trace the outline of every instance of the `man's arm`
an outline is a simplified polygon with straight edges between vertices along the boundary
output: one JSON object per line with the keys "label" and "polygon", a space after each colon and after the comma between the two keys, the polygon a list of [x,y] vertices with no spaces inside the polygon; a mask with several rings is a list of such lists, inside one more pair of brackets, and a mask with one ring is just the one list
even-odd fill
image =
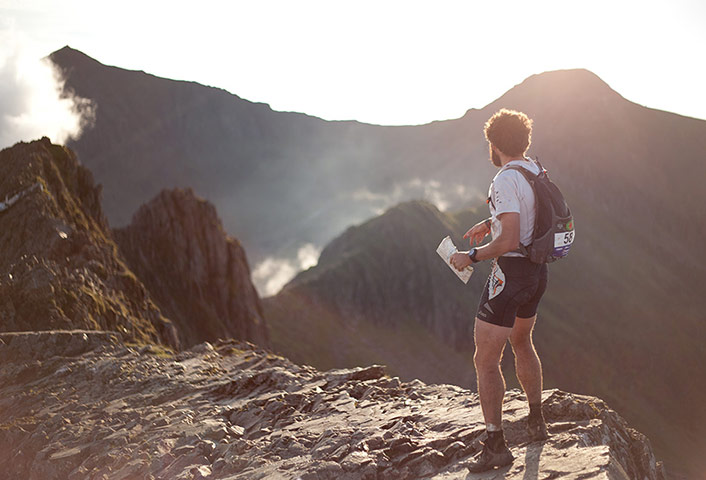
{"label": "man's arm", "polygon": [[[520,213],[512,212],[503,213],[498,216],[501,225],[500,234],[489,243],[483,246],[477,248],[476,260],[480,261],[498,257],[508,252],[516,250],[519,246],[520,226]],[[468,251],[456,253],[452,255],[450,261],[453,266],[459,270],[462,270],[472,263],[468,255]]]}
{"label": "man's arm", "polygon": [[515,250],[519,247],[520,229],[520,214],[515,212],[502,213],[498,216],[501,226],[501,231],[498,237],[494,238],[491,242],[483,246],[477,248],[476,259],[480,261],[498,257],[504,254]]}

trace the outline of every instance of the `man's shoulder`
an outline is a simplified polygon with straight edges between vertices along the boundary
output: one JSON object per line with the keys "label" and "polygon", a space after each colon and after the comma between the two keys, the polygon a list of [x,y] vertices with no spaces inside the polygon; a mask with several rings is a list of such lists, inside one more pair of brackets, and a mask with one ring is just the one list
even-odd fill
{"label": "man's shoulder", "polygon": [[496,175],[493,182],[508,183],[519,185],[526,183],[527,179],[523,173],[522,170],[526,171],[534,175],[539,175],[541,171],[540,167],[534,162],[529,161],[524,163],[510,163],[503,167]]}
{"label": "man's shoulder", "polygon": [[517,183],[520,178],[524,178],[521,172],[517,168],[511,167],[505,167],[498,172],[494,178],[493,182],[498,184]]}
{"label": "man's shoulder", "polygon": [[510,172],[515,172],[518,174],[522,175],[520,169],[528,171],[535,175],[539,175],[541,171],[540,166],[535,162],[530,159],[526,159],[525,161],[514,161],[507,164],[503,168],[499,173]]}

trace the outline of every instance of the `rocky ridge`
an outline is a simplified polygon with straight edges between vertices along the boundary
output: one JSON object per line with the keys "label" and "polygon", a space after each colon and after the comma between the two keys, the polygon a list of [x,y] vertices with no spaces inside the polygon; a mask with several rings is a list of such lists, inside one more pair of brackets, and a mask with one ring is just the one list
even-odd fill
{"label": "rocky ridge", "polygon": [[100,187],[94,184],[91,172],[79,164],[73,151],[44,139],[28,143],[21,143],[0,152],[0,198],[4,198],[0,212],[0,331],[68,329],[108,330],[119,331],[134,341],[146,343],[161,343],[177,347],[178,341],[174,327],[154,304],[144,286],[127,267],[119,255],[100,205]]}
{"label": "rocky ridge", "polygon": [[249,344],[232,340],[200,345],[175,355],[159,347],[124,344],[118,333],[74,331],[69,332],[0,333],[0,470],[12,478],[39,479],[246,479],[258,478],[309,479],[437,479],[496,478],[499,474],[508,479],[547,478],[596,479],[662,479],[664,470],[655,460],[648,439],[631,428],[599,399],[553,390],[543,392],[543,404],[551,435],[548,441],[528,444],[524,432],[525,400],[518,391],[508,391],[505,404],[505,429],[516,462],[500,471],[469,475],[463,464],[478,451],[483,430],[482,415],[476,394],[451,385],[426,385],[418,380],[407,383],[385,376],[383,366],[321,372],[309,367],[297,365]]}
{"label": "rocky ridge", "polygon": [[181,344],[187,346],[220,338],[236,338],[265,346],[269,343],[267,326],[265,322],[259,297],[250,279],[250,270],[244,249],[236,239],[226,234],[214,207],[211,203],[196,196],[191,189],[165,190],[137,210],[129,226],[114,230],[114,236],[129,266],[145,284],[160,309],[178,328]]}

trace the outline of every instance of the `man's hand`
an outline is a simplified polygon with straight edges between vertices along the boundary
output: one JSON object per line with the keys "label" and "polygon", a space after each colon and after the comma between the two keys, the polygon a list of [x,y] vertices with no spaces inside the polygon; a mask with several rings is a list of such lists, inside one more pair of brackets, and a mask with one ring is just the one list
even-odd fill
{"label": "man's hand", "polygon": [[475,244],[479,244],[491,231],[488,220],[483,220],[472,227],[467,231],[463,238],[470,238],[469,242],[472,248]]}
{"label": "man's hand", "polygon": [[472,261],[468,255],[468,252],[457,252],[452,254],[450,258],[450,262],[452,266],[454,266],[457,270],[461,271],[470,265],[471,265]]}

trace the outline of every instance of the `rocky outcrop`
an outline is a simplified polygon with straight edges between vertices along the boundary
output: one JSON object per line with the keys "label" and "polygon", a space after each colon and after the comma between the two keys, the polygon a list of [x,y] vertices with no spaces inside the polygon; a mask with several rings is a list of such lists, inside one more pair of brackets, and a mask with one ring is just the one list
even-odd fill
{"label": "rocky outcrop", "polygon": [[133,341],[147,343],[160,342],[176,347],[178,342],[174,328],[154,304],[145,288],[121,260],[101,208],[99,186],[94,185],[92,174],[79,164],[74,152],[44,139],[29,143],[21,143],[0,152],[0,203],[0,331],[67,329],[75,328],[118,331]]}
{"label": "rocky outcrop", "polygon": [[[177,355],[151,345],[140,348],[122,344],[116,335],[82,331],[0,335],[0,470],[10,478],[34,480],[101,478],[210,479],[293,478],[310,479],[469,479],[465,464],[479,449],[484,426],[477,394],[451,385],[426,385],[418,380],[407,383],[385,376],[382,366],[323,372],[299,366],[247,343],[233,341],[201,344]],[[648,440],[630,427],[599,399],[553,390],[543,392],[543,405],[549,424],[550,437],[546,442],[529,443],[524,430],[527,403],[518,391],[508,391],[505,403],[505,430],[516,462],[502,470],[472,476],[478,478],[526,479],[530,478],[663,479],[662,466],[656,462]]]}
{"label": "rocky outcrop", "polygon": [[115,230],[115,237],[130,267],[145,284],[162,311],[177,325],[182,344],[189,346],[200,342],[226,338],[245,340],[264,346],[268,344],[268,332],[259,298],[250,278],[250,271],[244,250],[238,240],[227,235],[212,204],[195,196],[192,190],[173,189],[164,191],[137,211],[128,227]]}

